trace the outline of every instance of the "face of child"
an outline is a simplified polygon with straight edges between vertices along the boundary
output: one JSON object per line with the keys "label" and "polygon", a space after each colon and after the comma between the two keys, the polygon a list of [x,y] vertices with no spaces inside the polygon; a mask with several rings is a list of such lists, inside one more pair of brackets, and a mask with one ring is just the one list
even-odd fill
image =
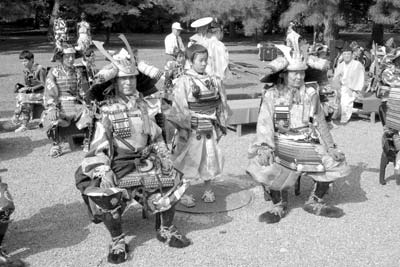
{"label": "face of child", "polygon": [[96,59],[95,56],[95,54],[93,53],[89,54],[91,55],[85,56],[85,61],[89,64],[94,64]]}
{"label": "face of child", "polygon": [[67,67],[72,67],[74,63],[75,59],[75,54],[73,53],[65,53],[63,56],[63,65],[65,65]]}
{"label": "face of child", "polygon": [[20,61],[24,68],[30,70],[31,70],[34,63],[34,59],[33,58],[29,60],[27,59],[21,59]]}
{"label": "face of child", "polygon": [[192,64],[192,69],[198,73],[203,74],[205,71],[207,64],[208,58],[208,54],[206,53],[200,53],[195,55]]}
{"label": "face of child", "polygon": [[178,54],[176,60],[179,64],[183,65],[185,60],[185,58],[183,54]]}

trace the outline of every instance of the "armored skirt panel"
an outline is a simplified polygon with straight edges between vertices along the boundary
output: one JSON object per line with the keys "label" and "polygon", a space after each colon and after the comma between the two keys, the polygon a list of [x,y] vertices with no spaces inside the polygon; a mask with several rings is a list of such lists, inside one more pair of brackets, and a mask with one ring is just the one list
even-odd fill
{"label": "armored skirt panel", "polygon": [[[186,98],[188,112],[190,115],[190,133],[182,132],[177,143],[176,151],[173,156],[174,158],[174,166],[185,174],[185,177],[195,179],[200,178],[203,180],[211,180],[222,174],[223,164],[223,157],[218,145],[216,129],[216,123],[218,119],[218,109],[221,105],[220,92],[219,84],[214,78],[207,75],[185,75],[179,78],[181,80],[176,85],[185,87],[184,89],[176,87],[175,92],[187,92],[181,96]],[[190,74],[194,71],[187,71]]]}
{"label": "armored skirt panel", "polygon": [[387,107],[386,123],[389,128],[399,131],[400,129],[400,87],[392,87],[389,94],[389,98],[387,102]]}

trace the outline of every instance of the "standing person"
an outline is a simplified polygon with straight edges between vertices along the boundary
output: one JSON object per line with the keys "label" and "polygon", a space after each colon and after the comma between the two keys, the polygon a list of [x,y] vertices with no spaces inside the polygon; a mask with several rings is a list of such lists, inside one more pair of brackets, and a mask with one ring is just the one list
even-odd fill
{"label": "standing person", "polygon": [[353,58],[353,53],[351,47],[347,45],[343,49],[342,57],[343,61],[336,67],[334,74],[333,80],[333,84],[336,84],[340,87],[337,90],[338,99],[337,100],[341,110],[340,115],[340,123],[346,123],[350,120],[353,110],[353,104],[355,99],[359,94],[364,87],[365,81],[365,70],[363,65],[358,61]]}
{"label": "standing person", "polygon": [[164,41],[165,45],[165,53],[171,57],[172,59],[174,56],[174,51],[177,49],[181,51],[185,51],[185,47],[180,36],[180,34],[183,29],[180,24],[179,22],[174,22],[172,25],[172,32],[168,35],[166,36]]}
{"label": "standing person", "polygon": [[46,110],[46,115],[45,119],[48,137],[54,141],[49,153],[49,156],[54,157],[58,157],[62,155],[62,149],[60,145],[60,137],[58,127],[68,127],[71,123],[75,123],[79,129],[86,128],[91,119],[87,117],[89,113],[82,113],[84,106],[82,103],[79,91],[81,86],[79,82],[80,80],[74,64],[76,56],[76,50],[70,45],[65,45],[62,50],[57,53],[57,57],[61,62],[61,64],[51,69],[48,74],[46,80],[45,88],[44,103]]}
{"label": "standing person", "polygon": [[210,25],[208,32],[209,39],[208,41],[208,45],[207,49],[209,54],[208,63],[206,70],[208,74],[212,76],[216,76],[223,81],[229,73],[229,67],[228,69],[229,61],[229,54],[227,49],[223,42],[221,41],[224,35],[223,30],[221,25],[214,20]]}
{"label": "standing person", "polygon": [[198,44],[203,46],[207,48],[208,46],[208,37],[207,35],[209,27],[214,18],[210,17],[205,17],[197,20],[191,23],[191,27],[196,29],[197,33],[190,37],[189,40],[188,47],[189,47],[194,44]]}
{"label": "standing person", "polygon": [[54,38],[55,46],[52,59],[51,58],[51,62],[56,62],[56,55],[59,51],[63,50],[62,49],[63,44],[67,41],[67,27],[66,22],[64,18],[65,14],[64,13],[64,9],[59,8],[61,9],[58,11],[56,19],[55,18],[53,26]]}
{"label": "standing person", "polygon": [[80,21],[77,25],[78,29],[78,34],[79,36],[77,42],[77,46],[74,48],[78,51],[84,51],[89,48],[89,47],[91,44],[91,29],[90,25],[86,20],[86,14],[83,12],[82,11],[81,18],[81,23]]}
{"label": "standing person", "polygon": [[[172,108],[166,115],[169,120],[176,124],[179,133],[179,137],[174,154],[174,166],[185,174],[185,176],[194,179],[200,178],[205,184],[205,190],[202,198],[204,202],[215,202],[215,197],[211,182],[218,176],[222,175],[223,165],[223,158],[218,143],[221,137],[226,134],[226,120],[224,106],[221,99],[221,82],[217,77],[208,75],[206,69],[208,58],[208,53],[206,48],[198,44],[194,44],[186,50],[186,59],[190,64],[191,68],[184,73],[176,82],[174,90],[174,98]],[[195,205],[193,197],[185,196],[181,203],[189,207]]]}
{"label": "standing person", "polygon": [[[161,130],[149,115],[147,102],[143,100],[138,91],[137,83],[138,71],[134,57],[124,58],[119,52],[118,57],[114,57],[111,64],[100,70],[97,76],[102,81],[112,81],[112,95],[108,95],[101,108],[101,118],[96,125],[96,130],[90,151],[84,159],[75,176],[77,188],[81,191],[84,200],[88,207],[90,216],[93,222],[98,223],[103,222],[111,236],[111,242],[109,246],[108,261],[112,263],[120,263],[126,261],[128,257],[128,246],[125,241],[125,236],[122,226],[122,216],[129,202],[134,200],[143,201],[146,208],[155,213],[155,222],[156,236],[158,240],[176,248],[188,247],[191,243],[185,235],[181,234],[173,224],[176,204],[187,187],[185,183],[181,184],[178,172],[174,171],[168,149],[162,139]],[[140,91],[146,91],[144,87]]]}
{"label": "standing person", "polygon": [[20,127],[15,130],[15,132],[21,132],[26,131],[33,109],[33,104],[43,104],[43,98],[44,86],[46,78],[46,69],[42,66],[34,62],[34,54],[27,50],[25,50],[20,53],[19,58],[24,68],[24,81],[25,85],[23,86],[19,84],[16,85],[17,100],[16,109],[14,113],[14,117],[13,121],[18,124],[21,124]]}
{"label": "standing person", "polygon": [[[349,175],[349,168],[346,163],[344,154],[338,149],[328,128],[319,100],[318,93],[315,88],[307,86],[304,82],[306,70],[312,61],[303,62],[301,54],[293,57],[284,51],[285,57],[279,57],[269,63],[269,72],[267,78],[263,78],[265,82],[275,82],[275,85],[268,89],[264,93],[257,123],[257,131],[255,139],[249,149],[249,157],[250,161],[247,171],[254,179],[262,184],[266,200],[272,200],[272,208],[260,215],[260,221],[268,223],[278,223],[288,212],[288,190],[294,186],[300,176],[306,175],[314,180],[315,184],[310,196],[303,208],[306,212],[320,216],[333,217],[340,217],[344,214],[342,210],[336,207],[325,204],[323,198],[327,192],[331,183],[338,179]],[[267,79],[272,76],[276,77],[275,81]]]}
{"label": "standing person", "polygon": [[286,45],[287,46],[297,51],[299,50],[299,42],[300,34],[297,33],[294,29],[295,24],[292,22],[290,22],[287,30]]}

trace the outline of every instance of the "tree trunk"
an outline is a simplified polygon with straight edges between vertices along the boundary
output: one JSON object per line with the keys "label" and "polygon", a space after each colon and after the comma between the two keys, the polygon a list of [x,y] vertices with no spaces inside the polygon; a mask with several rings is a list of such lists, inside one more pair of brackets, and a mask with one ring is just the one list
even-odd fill
{"label": "tree trunk", "polygon": [[39,29],[40,25],[39,19],[39,15],[40,11],[38,7],[36,7],[35,10],[34,26],[34,29]]}
{"label": "tree trunk", "polygon": [[373,23],[371,37],[371,45],[373,41],[374,42],[377,44],[382,45],[384,44],[384,28],[382,24]]}
{"label": "tree trunk", "polygon": [[107,27],[106,30],[106,36],[105,45],[108,45],[110,40],[111,31],[111,27]]}
{"label": "tree trunk", "polygon": [[230,38],[234,38],[236,37],[236,33],[234,25],[234,22],[230,21],[229,24],[229,36]]}
{"label": "tree trunk", "polygon": [[59,11],[60,5],[60,0],[54,0],[54,3],[51,14],[50,21],[49,23],[47,36],[49,40],[53,41],[54,39],[54,34],[53,29],[54,21]]}
{"label": "tree trunk", "polygon": [[338,38],[338,29],[337,25],[334,24],[333,18],[324,18],[324,20],[323,22],[325,27],[324,30],[324,40],[328,46],[329,47],[330,42]]}

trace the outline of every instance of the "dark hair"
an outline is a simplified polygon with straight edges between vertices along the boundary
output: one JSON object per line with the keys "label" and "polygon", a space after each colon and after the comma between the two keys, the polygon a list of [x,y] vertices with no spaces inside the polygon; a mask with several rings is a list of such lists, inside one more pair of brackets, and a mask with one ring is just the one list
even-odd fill
{"label": "dark hair", "polygon": [[198,44],[194,44],[187,48],[185,56],[188,61],[193,62],[194,58],[195,58],[196,54],[200,54],[205,53],[208,55],[207,47],[206,49],[204,46]]}
{"label": "dark hair", "polygon": [[88,50],[84,51],[83,56],[86,57],[84,58],[89,57],[93,54],[94,54],[94,50],[92,49],[86,49]]}
{"label": "dark hair", "polygon": [[20,53],[19,58],[20,59],[25,59],[30,60],[34,58],[34,54],[31,52],[27,50],[24,50]]}

